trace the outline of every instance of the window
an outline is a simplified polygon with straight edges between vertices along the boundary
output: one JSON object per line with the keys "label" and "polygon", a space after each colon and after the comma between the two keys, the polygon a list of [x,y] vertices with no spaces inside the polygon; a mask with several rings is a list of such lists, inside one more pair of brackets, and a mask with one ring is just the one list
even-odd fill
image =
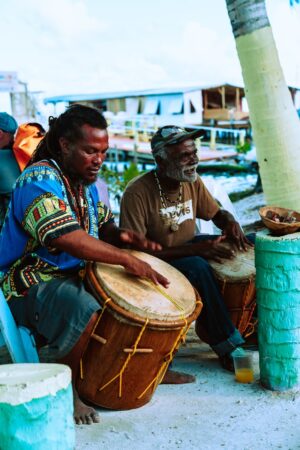
{"label": "window", "polygon": [[146,99],[145,105],[143,113],[144,114],[154,115],[159,114],[160,110],[160,103],[158,98],[152,97],[152,98],[150,97]]}

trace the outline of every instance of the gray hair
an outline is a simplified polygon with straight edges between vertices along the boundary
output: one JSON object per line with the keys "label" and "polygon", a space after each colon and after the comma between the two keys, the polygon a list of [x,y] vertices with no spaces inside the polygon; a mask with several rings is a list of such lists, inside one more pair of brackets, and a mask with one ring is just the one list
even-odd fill
{"label": "gray hair", "polygon": [[156,162],[156,157],[159,156],[163,159],[166,160],[168,156],[167,153],[167,146],[162,144],[159,148],[152,149],[152,154]]}

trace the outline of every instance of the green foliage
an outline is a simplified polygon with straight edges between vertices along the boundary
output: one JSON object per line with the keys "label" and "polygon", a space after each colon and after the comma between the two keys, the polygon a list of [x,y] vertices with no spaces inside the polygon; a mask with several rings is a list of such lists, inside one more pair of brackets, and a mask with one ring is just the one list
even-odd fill
{"label": "green foliage", "polygon": [[109,190],[113,195],[118,196],[123,193],[128,183],[133,179],[145,171],[140,171],[135,163],[131,162],[128,168],[124,172],[120,173],[114,170],[109,169],[105,164],[101,167],[100,177],[108,184]]}
{"label": "green foliage", "polygon": [[245,143],[243,145],[239,144],[236,145],[236,149],[238,153],[242,154],[246,154],[249,150],[250,152],[251,147],[251,143],[247,141],[245,141]]}
{"label": "green foliage", "polygon": [[222,173],[224,172],[229,175],[237,173],[249,172],[249,168],[245,166],[237,164],[215,162],[205,163],[201,162],[198,167],[198,169],[197,169],[199,173],[210,174]]}
{"label": "green foliage", "polygon": [[246,189],[245,191],[239,192],[233,192],[228,194],[231,201],[234,202],[235,202],[251,195],[254,193],[254,189],[252,188],[250,189]]}

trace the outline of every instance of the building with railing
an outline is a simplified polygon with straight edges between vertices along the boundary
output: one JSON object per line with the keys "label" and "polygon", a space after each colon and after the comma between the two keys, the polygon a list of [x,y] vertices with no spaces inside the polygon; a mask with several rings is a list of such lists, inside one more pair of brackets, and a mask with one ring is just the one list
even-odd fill
{"label": "building with railing", "polygon": [[116,120],[129,119],[139,117],[141,121],[148,122],[152,125],[162,126],[170,123],[184,125],[217,125],[220,121],[222,126],[227,126],[231,128],[237,126],[247,127],[249,116],[243,87],[226,84],[216,86],[198,86],[181,88],[157,89],[89,94],[66,95],[46,98],[44,103],[53,105],[55,110],[56,105],[63,103],[69,105],[75,103],[80,103],[96,107],[105,112]]}
{"label": "building with railing", "polygon": [[[202,142],[212,150],[223,148],[227,146],[234,147],[238,144],[243,145],[246,133],[251,134],[247,103],[243,87],[225,83],[220,85],[210,86],[197,86],[181,88],[166,88],[130,91],[67,95],[45,98],[43,103],[53,105],[53,114],[58,113],[66,106],[78,103],[95,107],[101,110],[108,120],[111,146],[117,151],[124,151],[134,155],[138,153],[145,155],[150,153],[150,147],[149,142],[153,134],[158,127],[172,124],[189,128],[200,127],[206,132]],[[300,98],[300,89],[289,87],[294,103],[298,105]]]}

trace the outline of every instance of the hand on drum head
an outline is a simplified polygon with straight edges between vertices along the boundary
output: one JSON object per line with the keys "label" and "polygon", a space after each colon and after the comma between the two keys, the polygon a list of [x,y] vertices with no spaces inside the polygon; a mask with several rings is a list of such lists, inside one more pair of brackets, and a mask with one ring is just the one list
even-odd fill
{"label": "hand on drum head", "polygon": [[209,240],[202,241],[192,244],[195,251],[195,255],[204,257],[204,258],[220,262],[225,259],[233,259],[236,253],[234,248],[228,248],[228,246],[225,246],[221,243],[226,240],[226,236],[219,236],[218,238]]}
{"label": "hand on drum head", "polygon": [[223,231],[223,235],[227,237],[233,244],[237,250],[243,251],[247,251],[249,247],[254,247],[254,244],[249,240],[247,238],[244,234],[238,222],[234,221],[229,221],[225,229]]}
{"label": "hand on drum head", "polygon": [[164,287],[167,288],[170,284],[169,280],[162,275],[157,272],[147,263],[129,254],[128,255],[128,263],[124,266],[127,271],[132,274],[138,277],[148,279],[152,281],[157,285],[160,284]]}
{"label": "hand on drum head", "polygon": [[135,232],[131,230],[123,230],[120,234],[120,240],[124,243],[129,244],[141,250],[145,250],[158,251],[162,249],[161,245],[152,241],[148,240],[145,236],[139,233]]}

